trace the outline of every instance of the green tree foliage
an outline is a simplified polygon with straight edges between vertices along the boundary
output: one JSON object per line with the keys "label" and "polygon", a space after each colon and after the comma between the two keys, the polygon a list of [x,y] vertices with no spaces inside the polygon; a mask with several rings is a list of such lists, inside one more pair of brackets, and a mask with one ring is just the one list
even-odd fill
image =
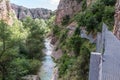
{"label": "green tree foliage", "polygon": [[0,71],[2,76],[2,80],[6,80],[6,77],[8,74],[7,68],[9,67],[7,67],[12,60],[13,58],[17,56],[17,52],[18,50],[16,46],[18,44],[14,45],[14,40],[11,39],[11,35],[12,33],[9,28],[11,28],[5,23],[3,22],[5,21],[0,21],[0,36],[1,34],[0,39],[0,48],[1,46],[0,50],[1,48],[0,52],[1,50],[0,55]]}
{"label": "green tree foliage", "polygon": [[79,56],[75,57],[71,57],[66,54],[63,55],[61,59],[60,59],[58,63],[59,67],[59,80],[88,80],[89,67],[90,53],[91,51],[95,51],[93,50],[95,49],[93,44],[91,44],[88,40],[84,39],[81,39],[81,44],[80,44],[81,46],[79,50]]}
{"label": "green tree foliage", "polygon": [[[87,4],[86,0],[82,0],[82,12],[83,11],[87,8]],[[80,1],[81,1],[81,0],[80,0]]]}
{"label": "green tree foliage", "polygon": [[116,0],[101,0],[101,3],[102,1],[105,5],[110,6],[114,6],[116,2]]}
{"label": "green tree foliage", "polygon": [[7,80],[20,80],[22,76],[26,75],[29,71],[28,69],[29,67],[29,62],[24,58],[20,59],[22,58],[17,58],[13,60],[12,60],[10,64],[10,67],[8,69],[9,73],[8,71],[9,75],[7,76]]}
{"label": "green tree foliage", "polygon": [[28,19],[24,20],[23,25],[26,27],[24,28],[28,30],[28,36],[26,40],[26,44],[22,46],[25,46],[26,45],[25,49],[26,47],[27,49],[28,50],[24,49],[23,48],[22,52],[25,51],[25,55],[27,51],[29,58],[38,58],[38,59],[43,56],[42,51],[42,50],[44,47],[44,28],[41,26],[45,26],[38,20],[34,20],[30,18],[26,18]]}
{"label": "green tree foliage", "polygon": [[60,36],[61,32],[60,33],[61,29],[59,26],[55,25],[54,26],[52,29],[53,35],[57,36],[56,37]]}
{"label": "green tree foliage", "polygon": [[[106,6],[104,10],[103,19],[104,22],[107,23],[108,26],[114,26],[114,20],[111,20],[115,18],[114,17],[113,15],[115,14],[115,8],[112,6]],[[112,27],[108,28],[111,30],[114,28]]]}
{"label": "green tree foliage", "polygon": [[78,23],[78,25],[82,27],[86,27],[86,28],[88,32],[88,33],[92,32],[96,33],[97,31],[101,31],[101,23],[104,22],[110,26],[109,30],[110,29],[112,29],[114,22],[113,24],[114,18],[114,9],[115,11],[114,6],[116,1],[114,0],[97,0],[97,1],[85,10],[84,11],[79,13],[75,18],[75,19]]}
{"label": "green tree foliage", "polygon": [[59,77],[65,76],[64,75],[68,72],[67,71],[72,65],[75,59],[73,58],[75,57],[70,57],[66,54],[64,54],[61,59],[60,59],[58,63],[59,63]]}
{"label": "green tree foliage", "polygon": [[46,21],[48,30],[48,32],[53,29],[55,25],[54,26],[55,16],[51,16],[51,18]]}
{"label": "green tree foliage", "polygon": [[80,36],[76,35],[78,36],[74,36],[70,38],[69,43],[70,44],[72,45],[69,45],[73,50],[76,56],[78,56],[80,52],[81,44],[81,40]]}
{"label": "green tree foliage", "polygon": [[[4,21],[0,21],[0,36],[1,34],[0,39],[0,48],[1,46],[0,50],[1,48],[0,59],[0,75],[2,76],[2,80],[10,80],[10,79],[11,77],[12,79],[11,80],[14,80],[17,78],[14,78],[13,77],[13,75],[10,76],[10,73],[14,72],[10,70],[13,70],[9,68],[11,68],[11,62],[18,57],[19,57],[19,43],[21,39],[22,41],[22,39],[19,34],[19,33],[23,34],[21,33],[23,32],[19,31],[20,29],[18,26],[16,29],[7,25]],[[15,77],[16,75],[16,73],[14,73],[14,75]],[[19,74],[21,71],[18,71]],[[14,66],[13,66],[14,68],[16,67]],[[14,37],[15,35],[15,39]],[[16,32],[17,31],[19,32]]]}
{"label": "green tree foliage", "polygon": [[82,12],[80,13],[79,14],[75,16],[75,20],[77,21],[79,26],[84,26],[82,27],[86,26],[85,22],[86,24],[85,13],[86,12]]}
{"label": "green tree foliage", "polygon": [[23,22],[24,26],[23,26],[21,22],[14,20],[15,22],[12,26],[8,26],[4,21],[0,21],[0,54],[0,79],[3,80],[19,80],[26,75],[31,74],[36,74],[40,66],[41,62],[40,63],[40,58],[42,58],[43,54],[42,55],[42,50],[44,47],[44,31],[46,24],[45,25],[44,21],[36,19],[37,20],[28,19],[27,20]]}

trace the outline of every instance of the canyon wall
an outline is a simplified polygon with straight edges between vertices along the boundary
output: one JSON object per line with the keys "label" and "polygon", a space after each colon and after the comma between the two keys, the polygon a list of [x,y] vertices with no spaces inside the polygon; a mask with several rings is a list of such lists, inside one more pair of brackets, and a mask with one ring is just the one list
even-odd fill
{"label": "canyon wall", "polygon": [[22,6],[17,6],[19,5],[12,4],[11,6],[14,11],[15,11],[17,18],[21,20],[27,17],[30,17],[34,19],[37,18],[47,19],[52,15],[52,11],[47,9],[41,8],[34,8],[30,9]]}
{"label": "canyon wall", "polygon": [[55,22],[57,25],[61,24],[62,21],[65,16],[69,16],[71,18],[72,17],[81,10],[81,1],[79,2],[76,0],[60,0],[56,14],[56,18]]}
{"label": "canyon wall", "polygon": [[12,25],[13,23],[13,18],[15,18],[14,13],[14,12],[11,7],[11,5],[9,1],[10,0],[1,0],[0,3],[0,20],[4,20],[7,24]]}
{"label": "canyon wall", "polygon": [[114,28],[113,32],[115,36],[119,39],[120,39],[120,0],[117,0],[115,7],[115,16],[114,17],[115,21]]}
{"label": "canyon wall", "polygon": [[85,0],[87,1],[79,0],[60,0],[56,13],[56,17],[55,22],[57,25],[61,25],[61,24],[63,20],[66,16],[70,16],[68,17],[71,18],[76,14],[82,10],[82,7],[84,1],[86,4],[86,6],[90,7],[88,6],[91,4],[93,4],[91,3],[97,0]]}

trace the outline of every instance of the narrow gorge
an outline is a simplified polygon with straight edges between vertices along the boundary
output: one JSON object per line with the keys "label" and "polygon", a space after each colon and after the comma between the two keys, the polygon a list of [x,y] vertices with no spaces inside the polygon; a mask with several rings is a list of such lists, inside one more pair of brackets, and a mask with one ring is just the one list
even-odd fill
{"label": "narrow gorge", "polygon": [[120,0],[48,0],[34,0],[30,1],[4,0],[0,0],[0,80],[120,80],[119,76],[119,63],[120,57],[118,53],[120,49],[119,46],[120,33],[119,29],[120,15],[119,11],[120,4]]}

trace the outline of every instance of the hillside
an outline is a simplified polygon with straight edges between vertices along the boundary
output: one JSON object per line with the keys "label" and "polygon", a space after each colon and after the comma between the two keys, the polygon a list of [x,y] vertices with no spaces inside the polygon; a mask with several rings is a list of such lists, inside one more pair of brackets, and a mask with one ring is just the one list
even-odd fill
{"label": "hillside", "polygon": [[53,38],[52,43],[54,43],[56,47],[55,48],[53,53],[53,57],[55,57],[58,67],[58,71],[59,75],[58,80],[88,80],[89,71],[90,53],[96,51],[96,43],[97,33],[102,31],[102,26],[103,22],[109,26],[109,28],[108,29],[112,31],[113,30],[114,22],[115,5],[116,1],[107,0],[60,0],[60,1],[56,15],[56,19],[55,20],[56,24],[53,28]]}
{"label": "hillside", "polygon": [[12,9],[15,11],[17,18],[21,20],[27,18],[25,17],[30,17],[34,19],[39,18],[43,19],[47,19],[50,18],[51,14],[52,16],[52,11],[47,9],[41,8],[35,8],[31,9],[21,6],[15,4],[11,4]]}

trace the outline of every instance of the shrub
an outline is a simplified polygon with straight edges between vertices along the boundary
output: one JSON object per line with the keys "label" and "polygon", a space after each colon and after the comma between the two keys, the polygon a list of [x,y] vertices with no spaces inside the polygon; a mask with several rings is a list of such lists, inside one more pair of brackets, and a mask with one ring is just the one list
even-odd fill
{"label": "shrub", "polygon": [[110,30],[112,30],[114,25],[114,18],[115,8],[112,6],[106,6],[104,10],[103,19],[104,22],[108,25]]}
{"label": "shrub", "polygon": [[69,41],[70,46],[73,50],[76,56],[78,56],[80,52],[80,48],[82,43],[81,44],[81,39],[79,35],[77,35],[72,37],[71,37]]}
{"label": "shrub", "polygon": [[62,25],[67,25],[68,24],[70,20],[70,16],[68,15],[67,15],[63,17]]}
{"label": "shrub", "polygon": [[66,54],[64,54],[59,61],[59,77],[60,77],[64,76],[67,72],[67,70],[71,67],[75,60],[75,58],[74,57],[70,57]]}
{"label": "shrub", "polygon": [[52,29],[52,31],[55,36],[59,36],[61,31],[61,28],[59,26],[55,25],[54,26]]}
{"label": "shrub", "polygon": [[116,0],[101,0],[101,3],[102,1],[105,5],[110,6],[114,6],[116,2]]}

